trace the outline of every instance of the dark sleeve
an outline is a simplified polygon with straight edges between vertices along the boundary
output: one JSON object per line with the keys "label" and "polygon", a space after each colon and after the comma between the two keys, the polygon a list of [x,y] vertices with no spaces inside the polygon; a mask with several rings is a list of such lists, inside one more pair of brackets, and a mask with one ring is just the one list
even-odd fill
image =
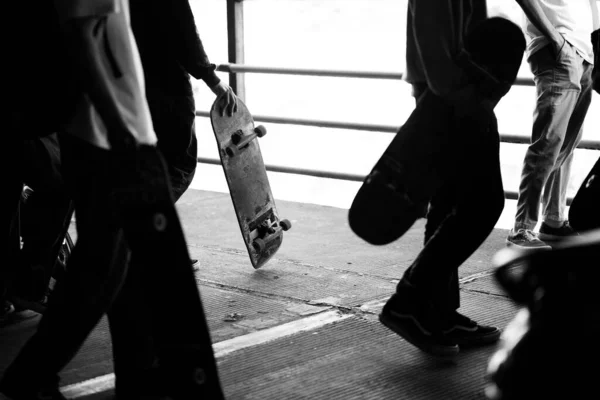
{"label": "dark sleeve", "polygon": [[194,17],[188,0],[165,0],[161,3],[164,5],[162,21],[164,21],[163,32],[171,37],[169,42],[173,47],[176,57],[185,70],[192,76],[197,79],[202,79],[210,88],[221,81],[215,73],[216,66],[210,62],[196,28]]}

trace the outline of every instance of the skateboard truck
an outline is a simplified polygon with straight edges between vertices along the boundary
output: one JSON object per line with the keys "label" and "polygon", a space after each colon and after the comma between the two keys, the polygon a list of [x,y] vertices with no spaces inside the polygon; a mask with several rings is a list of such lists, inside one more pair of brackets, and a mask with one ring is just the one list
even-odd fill
{"label": "skateboard truck", "polygon": [[291,222],[286,219],[278,220],[273,213],[272,208],[258,218],[252,223],[250,225],[251,234],[254,238],[252,242],[252,246],[257,252],[262,253],[272,241],[278,238],[281,233],[281,230],[286,231],[292,228]]}
{"label": "skateboard truck", "polygon": [[231,143],[225,149],[226,154],[230,157],[233,157],[253,140],[257,137],[261,138],[266,135],[267,131],[263,124],[255,127],[252,133],[248,135],[244,135],[244,132],[240,129],[231,134]]}

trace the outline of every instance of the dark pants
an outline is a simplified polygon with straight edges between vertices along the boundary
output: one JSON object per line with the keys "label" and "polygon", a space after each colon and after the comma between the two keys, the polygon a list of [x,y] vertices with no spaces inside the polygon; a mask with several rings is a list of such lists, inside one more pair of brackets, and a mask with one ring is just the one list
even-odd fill
{"label": "dark pants", "polygon": [[[7,230],[2,245],[7,247],[4,253],[0,282],[0,296],[4,292],[10,295],[15,295],[33,300],[38,300],[43,297],[71,216],[71,204],[60,171],[60,155],[58,141],[55,134],[44,137],[15,141],[9,146],[4,162],[8,162],[5,171],[9,171],[7,182],[8,207],[2,210],[2,224]],[[24,205],[19,200],[23,182],[34,189],[34,193]],[[20,237],[23,237],[24,245],[20,252]]]}
{"label": "dark pants", "polygon": [[23,181],[35,191],[24,204],[21,204],[19,212],[20,226],[20,231],[24,244],[21,253],[21,259],[14,290],[17,295],[33,300],[37,300],[44,296],[63,240],[69,225],[72,212],[72,204],[64,183],[60,169],[61,162],[58,139],[55,134],[44,137],[24,141]]}
{"label": "dark pants", "polygon": [[[74,201],[78,237],[63,278],[59,282],[36,331],[6,372],[5,379],[15,381],[24,380],[33,387],[55,384],[59,372],[70,362],[103,315],[107,314],[111,333],[117,396],[126,399],[137,398],[141,391],[171,390],[175,393],[205,393],[208,398],[223,398],[206,320],[191,268],[184,236],[172,201],[166,168],[158,150],[150,146],[143,146],[135,153],[118,153],[100,149],[80,140],[65,135],[61,140],[63,175]],[[162,215],[168,222],[166,228],[148,230],[149,212],[155,217]],[[190,384],[192,371],[203,373],[204,382]],[[161,387],[164,382],[152,380],[161,367],[167,388]],[[161,291],[180,306],[174,308],[160,295]],[[173,272],[165,277],[163,269],[170,261]]]}
{"label": "dark pants", "polygon": [[3,183],[3,206],[0,210],[0,226],[2,230],[2,237],[0,241],[0,249],[2,256],[0,263],[0,303],[5,300],[19,261],[20,240],[18,232],[18,212],[23,180],[23,172],[20,166],[23,159],[23,140],[7,134],[2,143],[3,149],[3,154],[0,158],[0,164],[2,171],[5,171],[5,180]]}
{"label": "dark pants", "polygon": [[408,288],[414,289],[425,297],[438,309],[445,311],[453,311],[460,307],[458,276],[458,268],[477,250],[493,229],[504,207],[504,196],[499,157],[499,137],[494,120],[492,126],[482,132],[467,125],[463,125],[464,129],[458,129],[450,134],[455,135],[454,146],[449,151],[453,151],[453,165],[444,165],[442,169],[445,184],[430,200],[426,226],[424,247],[402,278],[396,289],[400,292]]}
{"label": "dark pants", "polygon": [[[110,196],[120,172],[119,166],[111,162],[110,153],[79,140],[68,137],[61,137],[61,145],[64,177],[75,204],[78,238],[63,279],[59,280],[46,313],[42,317],[36,332],[26,344],[6,373],[7,377],[27,378],[31,385],[51,383],[74,356],[104,314],[108,313],[114,348],[115,370],[119,370],[118,361],[127,357],[127,346],[121,345],[123,336],[132,342],[146,340],[147,334],[138,331],[136,321],[145,308],[133,310],[143,296],[136,292],[136,285],[126,282],[128,250],[123,239],[123,231],[116,217]],[[128,290],[119,290],[124,284],[129,286]]]}
{"label": "dark pants", "polygon": [[158,139],[158,146],[167,164],[172,187],[173,196],[177,201],[188,188],[193,179],[197,164],[197,140],[194,127],[195,117],[195,104],[193,96],[164,94],[159,90],[148,89],[147,98],[155,131]]}

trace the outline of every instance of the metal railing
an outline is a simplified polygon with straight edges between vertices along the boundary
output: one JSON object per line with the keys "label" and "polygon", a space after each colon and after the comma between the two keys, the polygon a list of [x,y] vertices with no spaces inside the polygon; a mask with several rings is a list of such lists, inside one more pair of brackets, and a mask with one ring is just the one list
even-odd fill
{"label": "metal railing", "polygon": [[[229,63],[217,65],[217,71],[229,73],[229,83],[238,96],[243,100],[245,99],[245,73],[294,75],[299,76],[311,76],[374,79],[401,80],[404,75],[400,72],[387,72],[315,69],[289,68],[284,68],[248,65],[244,64],[245,55],[244,44],[244,15],[243,0],[227,0],[228,59]],[[253,115],[255,120],[269,123],[299,125],[327,128],[397,133],[399,126],[353,123],[342,121],[293,118],[265,115]],[[266,164],[267,171],[302,175],[324,178],[351,181],[362,182],[366,176],[331,171],[308,169]],[[529,144],[529,137],[518,135],[500,134],[500,140],[504,143]],[[600,150],[600,141],[592,140],[584,140],[578,145],[578,149],[585,149]],[[534,86],[533,79],[520,77],[515,81],[514,86]],[[198,157],[198,162],[208,164],[221,165],[220,159],[202,157]],[[514,191],[505,191],[505,198],[513,200],[517,199],[518,193]],[[209,117],[209,112],[197,110],[196,115],[200,117]],[[568,203],[573,199],[569,198]]]}

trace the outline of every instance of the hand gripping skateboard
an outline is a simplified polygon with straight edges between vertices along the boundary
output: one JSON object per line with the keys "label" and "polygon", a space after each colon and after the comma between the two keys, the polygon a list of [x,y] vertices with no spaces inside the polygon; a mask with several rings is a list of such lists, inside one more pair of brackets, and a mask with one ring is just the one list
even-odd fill
{"label": "hand gripping skateboard", "polygon": [[152,146],[142,145],[138,149],[121,154],[115,151],[115,157],[120,157],[118,164],[121,171],[118,188],[113,195],[119,218],[122,222],[125,238],[131,251],[131,257],[137,259],[135,265],[144,267],[143,272],[136,274],[142,277],[142,285],[151,316],[152,336],[156,347],[160,374],[170,398],[177,399],[203,398],[224,399],[220,384],[212,344],[200,295],[196,284],[186,241],[173,200],[166,166],[158,149]]}
{"label": "hand gripping skateboard", "polygon": [[276,252],[282,244],[283,232],[291,228],[291,224],[287,219],[280,220],[272,194],[257,138],[262,137],[266,134],[266,129],[262,126],[255,126],[252,116],[243,102],[238,98],[237,111],[231,117],[226,114],[222,116],[219,110],[220,99],[216,100],[211,108],[210,117],[226,179],[228,184],[233,204],[243,238],[253,267],[257,269],[264,265]]}
{"label": "hand gripping skateboard", "polygon": [[[489,129],[496,122],[493,110],[478,103],[479,95],[468,98],[471,102],[458,113],[454,105],[427,89],[419,99],[415,109],[396,135],[364,181],[354,199],[349,211],[349,224],[354,233],[371,244],[382,245],[390,243],[402,236],[422,214],[432,196],[441,186],[446,178],[446,170],[455,163],[452,146],[455,141],[454,135],[459,135],[467,129],[474,131]],[[465,40],[465,49],[457,58],[457,63],[463,66],[473,86],[482,97],[492,94],[496,97],[501,97],[509,90],[517,75],[523,56],[525,41],[520,28],[508,20],[501,18],[491,18],[480,24]],[[470,110],[464,115],[464,109]]]}

